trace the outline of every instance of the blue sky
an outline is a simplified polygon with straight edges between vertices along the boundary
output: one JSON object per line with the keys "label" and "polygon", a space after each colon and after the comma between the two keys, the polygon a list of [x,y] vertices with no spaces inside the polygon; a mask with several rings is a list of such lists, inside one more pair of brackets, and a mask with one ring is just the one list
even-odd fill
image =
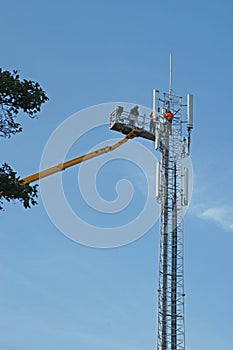
{"label": "blue sky", "polygon": [[[169,52],[173,51],[173,85],[175,93],[185,96],[188,91],[194,94],[195,127],[192,142],[192,158],[194,170],[194,190],[191,204],[185,219],[186,350],[232,350],[233,289],[232,258],[233,237],[232,166],[232,132],[233,124],[231,113],[233,70],[232,65],[233,5],[231,1],[150,1],[112,0],[86,1],[9,1],[1,4],[0,24],[1,30],[1,67],[11,70],[18,69],[23,77],[39,81],[51,98],[35,121],[21,117],[25,132],[9,140],[1,140],[1,162],[7,161],[23,176],[37,171],[45,144],[56,127],[73,113],[93,105],[115,101],[133,102],[151,108],[153,87],[167,91],[169,74]],[[9,204],[1,215],[0,252],[0,348],[6,350],[52,349],[115,350],[145,350],[155,348],[157,315],[158,223],[139,240],[124,247],[106,250],[82,246],[66,238],[52,225],[39,197],[39,205],[27,211],[17,205]],[[73,182],[77,175],[78,168],[63,174],[67,195],[73,204],[80,207],[78,193],[74,193]],[[78,148],[79,154],[105,140],[118,136],[107,130],[96,133],[92,137],[92,144],[81,143]],[[143,199],[138,180],[141,176],[139,172],[132,177],[133,165],[127,165],[127,174],[134,185],[138,203]],[[102,186],[104,182],[112,195],[107,169],[103,168]],[[109,196],[109,192],[102,188],[103,196]],[[137,202],[132,209],[137,210]]]}

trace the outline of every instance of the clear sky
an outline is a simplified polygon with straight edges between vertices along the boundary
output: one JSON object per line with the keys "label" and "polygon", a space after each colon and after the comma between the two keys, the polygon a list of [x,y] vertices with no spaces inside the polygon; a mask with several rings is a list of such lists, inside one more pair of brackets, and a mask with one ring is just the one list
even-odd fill
{"label": "clear sky", "polygon": [[[1,36],[1,68],[10,70],[18,69],[23,77],[39,81],[51,98],[35,121],[21,117],[25,132],[9,140],[1,139],[1,162],[7,161],[23,177],[38,170],[43,149],[52,132],[73,113],[93,105],[115,101],[133,102],[151,108],[153,87],[167,91],[169,75],[169,52],[173,51],[173,87],[176,94],[185,96],[189,92],[194,94],[195,125],[192,143],[192,158],[194,170],[194,188],[192,201],[185,219],[185,288],[186,350],[232,350],[233,294],[232,252],[233,246],[232,134],[233,124],[231,113],[233,70],[232,66],[233,44],[233,5],[231,0],[216,1],[128,0],[44,1],[10,0],[1,4],[0,18]],[[60,233],[51,222],[39,197],[38,206],[26,211],[18,204],[9,204],[1,215],[0,252],[0,350],[60,350],[64,349],[101,350],[150,350],[155,348],[156,339],[159,226],[157,222],[141,239],[120,248],[102,249],[86,247],[70,240]],[[118,173],[121,178],[127,177],[135,188],[136,201],[130,209],[129,216],[142,205],[144,187],[139,170],[125,160],[120,171],[113,163],[102,169],[97,179],[104,198],[114,199],[116,179],[112,174]],[[89,218],[104,226],[110,220],[108,216],[92,217],[87,206],[83,204],[76,182],[78,172],[77,168],[64,173],[63,180],[68,198],[85,219]],[[73,146],[70,153],[79,155],[103,141],[119,136],[107,129],[101,128],[78,144]]]}

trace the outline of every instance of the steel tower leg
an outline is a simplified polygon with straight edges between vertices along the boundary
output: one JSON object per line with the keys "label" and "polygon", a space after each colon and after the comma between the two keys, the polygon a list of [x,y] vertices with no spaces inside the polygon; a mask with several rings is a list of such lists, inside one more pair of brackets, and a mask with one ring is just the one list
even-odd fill
{"label": "steel tower leg", "polygon": [[172,265],[171,270],[172,268],[171,285],[171,348],[172,350],[176,350],[177,348],[177,336],[176,334],[177,324],[176,320],[177,316],[177,308],[176,304],[177,298],[177,263],[177,202],[177,186],[176,175],[177,177],[176,170],[176,162],[174,165],[173,175],[174,177],[174,191],[172,207]]}
{"label": "steel tower leg", "polygon": [[168,148],[164,147],[162,154],[162,165],[164,168],[164,179],[165,185],[163,190],[164,192],[163,197],[164,195],[164,200],[162,213],[163,217],[163,234],[161,238],[162,240],[163,253],[162,260],[162,329],[161,350],[167,350],[167,293],[168,283],[167,278],[168,268],[167,264],[168,258],[168,204],[168,170],[169,152]]}

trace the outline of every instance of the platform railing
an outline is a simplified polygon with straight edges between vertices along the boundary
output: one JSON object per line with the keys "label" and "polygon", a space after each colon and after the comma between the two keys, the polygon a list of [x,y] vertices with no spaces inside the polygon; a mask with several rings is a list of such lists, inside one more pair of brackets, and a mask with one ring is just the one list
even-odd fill
{"label": "platform railing", "polygon": [[128,126],[130,126],[142,129],[147,131],[150,132],[150,117],[147,115],[146,114],[137,116],[130,114],[130,112],[124,111],[120,114],[118,112],[116,108],[110,115],[110,126],[111,126],[115,123],[119,123]]}

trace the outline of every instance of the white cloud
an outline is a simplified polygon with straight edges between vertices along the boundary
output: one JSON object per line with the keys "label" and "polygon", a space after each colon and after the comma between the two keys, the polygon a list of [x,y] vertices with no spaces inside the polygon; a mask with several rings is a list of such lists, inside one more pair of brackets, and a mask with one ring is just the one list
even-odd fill
{"label": "white cloud", "polygon": [[233,207],[231,206],[224,206],[220,207],[213,207],[203,210],[198,216],[204,219],[209,220],[219,225],[226,230],[228,230],[233,231]]}

